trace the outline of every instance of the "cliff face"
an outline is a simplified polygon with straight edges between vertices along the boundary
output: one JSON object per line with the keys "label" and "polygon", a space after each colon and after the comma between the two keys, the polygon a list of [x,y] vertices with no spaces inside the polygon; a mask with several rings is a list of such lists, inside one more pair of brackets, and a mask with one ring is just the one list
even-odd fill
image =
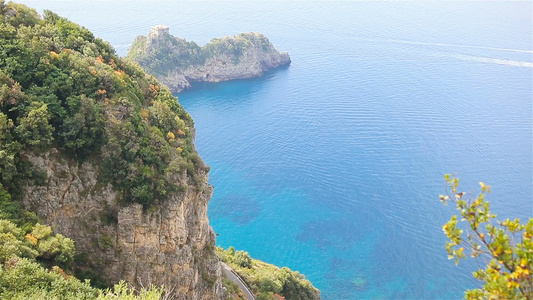
{"label": "cliff face", "polygon": [[28,159],[37,170],[47,172],[45,185],[28,184],[25,189],[22,204],[27,209],[33,211],[56,231],[70,237],[76,242],[77,250],[87,261],[83,263],[95,270],[108,282],[115,283],[122,279],[138,287],[164,284],[167,290],[173,290],[179,299],[214,299],[222,297],[220,281],[221,271],[216,257],[213,253],[215,238],[206,215],[207,205],[212,193],[212,187],[207,184],[207,173],[198,174],[202,182],[192,185],[181,193],[172,195],[159,205],[146,210],[139,203],[126,206],[117,204],[117,193],[110,184],[102,187],[97,180],[99,171],[92,163],[86,162],[80,165],[75,161],[67,159],[57,150],[52,148],[50,152],[39,156],[29,156]]}
{"label": "cliff face", "polygon": [[149,72],[154,74],[160,82],[164,83],[174,92],[179,92],[191,86],[192,82],[217,82],[262,76],[267,70],[281,66],[290,64],[289,53],[277,51],[264,35],[257,33],[244,33],[231,37],[225,37],[221,39],[214,39],[209,43],[201,47],[193,43],[174,37],[168,33],[168,27],[160,26],[155,26],[148,37],[140,36],[135,39],[127,56],[138,63]]}
{"label": "cliff face", "polygon": [[0,112],[0,188],[2,199],[11,199],[37,215],[57,232],[73,239],[76,244],[77,257],[71,267],[80,271],[96,273],[109,285],[122,279],[137,287],[161,284],[178,299],[221,299],[223,295],[219,262],[214,250],[215,237],[205,214],[213,188],[207,184],[208,170],[197,154],[193,144],[194,132],[192,119],[167,88],[137,66],[115,55],[113,48],[86,29],[46,10],[42,17],[24,5],[9,3],[6,10],[14,13],[4,15],[0,27]]}

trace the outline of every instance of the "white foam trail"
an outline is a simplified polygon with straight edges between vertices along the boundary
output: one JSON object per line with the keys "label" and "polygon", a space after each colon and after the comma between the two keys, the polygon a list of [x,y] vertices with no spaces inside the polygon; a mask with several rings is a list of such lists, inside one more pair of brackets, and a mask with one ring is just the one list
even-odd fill
{"label": "white foam trail", "polygon": [[474,61],[486,63],[490,63],[504,65],[523,67],[533,68],[533,63],[528,62],[518,61],[509,60],[493,58],[483,57],[479,57],[463,55],[455,55],[457,56],[452,56],[455,58],[468,61]]}
{"label": "white foam trail", "polygon": [[389,39],[383,41],[389,42],[405,44],[421,45],[434,46],[455,47],[462,48],[467,48],[484,49],[488,50],[507,51],[512,52],[529,53],[533,54],[533,51],[530,50],[512,49],[505,48],[489,47],[482,46],[464,45],[455,44],[437,43],[418,42],[414,41],[400,40]]}
{"label": "white foam trail", "polygon": [[[533,63],[529,62],[509,60],[504,59],[484,57],[465,55],[443,55],[445,56],[467,61],[472,61],[512,66],[533,68]],[[528,50],[514,49],[503,48],[489,47],[479,46],[437,43],[417,42],[404,40],[384,39],[383,42],[399,43],[404,44],[422,45],[435,46],[454,47],[471,48],[493,50],[515,52],[525,53],[529,53],[533,54],[533,51]],[[377,39],[372,41],[378,41]],[[435,55],[438,56],[443,56],[441,55]]]}

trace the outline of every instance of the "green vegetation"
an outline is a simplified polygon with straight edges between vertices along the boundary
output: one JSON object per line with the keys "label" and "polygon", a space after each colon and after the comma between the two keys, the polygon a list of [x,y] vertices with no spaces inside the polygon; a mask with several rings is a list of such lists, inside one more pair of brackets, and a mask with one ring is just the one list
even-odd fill
{"label": "green vegetation", "polygon": [[229,55],[237,59],[245,53],[249,49],[256,45],[260,45],[263,51],[267,52],[274,49],[266,36],[256,33],[242,33],[232,37],[214,38],[207,44],[202,47],[202,51],[208,57],[220,55]]}
{"label": "green vegetation", "polygon": [[67,268],[74,256],[74,241],[59,234],[54,234],[49,226],[36,224],[31,232],[27,234],[13,223],[6,220],[0,220],[0,299],[7,299],[132,299],[156,300],[161,298],[164,290],[153,287],[149,290],[142,290],[138,295],[132,290],[128,288],[124,282],[115,285],[114,289],[100,290],[91,287],[88,281],[82,282],[69,274]]}
{"label": "green vegetation", "polygon": [[165,47],[155,47],[151,48],[147,52],[146,45],[147,37],[143,36],[137,37],[130,48],[127,56],[141,65],[150,73],[156,76],[165,75],[171,70],[177,67],[184,68],[193,65],[201,65],[205,63],[206,55],[202,50],[195,42],[188,42],[183,39],[176,38],[167,34],[158,38],[160,43],[165,44]]}
{"label": "green vegetation", "polygon": [[280,268],[275,266],[258,260],[252,259],[248,253],[243,251],[237,251],[231,246],[227,251],[217,246],[216,252],[220,259],[238,273],[256,295],[260,299],[276,299],[274,295],[278,295],[284,297],[288,300],[293,300],[320,299],[320,292],[306,279],[304,275],[293,271],[286,267]]}
{"label": "green vegetation", "polygon": [[222,279],[222,282],[223,286],[226,290],[226,298],[224,299],[231,300],[245,300],[246,298],[243,293],[240,289],[238,285],[229,279],[224,276]]}
{"label": "green vegetation", "polygon": [[81,162],[89,160],[100,168],[100,179],[101,184],[112,183],[124,203],[141,203],[146,209],[172,192],[184,190],[188,181],[187,176],[194,182],[198,169],[205,169],[192,144],[192,120],[166,87],[162,86],[151,76],[146,74],[138,65],[119,58],[109,44],[94,36],[90,31],[47,10],[42,18],[34,10],[22,5],[0,1],[0,11],[2,18],[0,25],[0,169],[0,202],[9,204],[6,210],[12,220],[21,220],[23,214],[12,200],[18,200],[24,185],[31,178],[37,184],[46,184],[46,174],[33,169],[26,156],[47,153],[50,148],[57,148],[66,156]]}
{"label": "green vegetation", "polygon": [[[119,58],[109,44],[94,36],[90,31],[61,17],[50,11],[45,11],[42,17],[34,10],[23,5],[0,0],[0,275],[0,299],[160,299],[164,292],[158,288],[140,291],[129,290],[124,282],[110,290],[100,290],[70,275],[76,264],[86,258],[81,255],[74,256],[74,242],[69,238],[53,233],[51,228],[40,224],[36,215],[22,209],[19,203],[28,184],[47,185],[48,173],[32,166],[29,157],[49,154],[51,148],[58,149],[60,156],[77,163],[89,162],[99,169],[99,187],[111,183],[118,192],[121,204],[140,203],[148,210],[171,193],[186,190],[188,183],[198,183],[198,174],[207,169],[195,151],[192,141],[192,120],[168,89],[157,82],[154,77],[145,73],[138,65]],[[118,221],[111,210],[102,217],[102,223],[110,226]],[[112,240],[104,234],[97,242],[104,248],[112,246]],[[92,270],[83,270],[82,277],[98,278]]]}
{"label": "green vegetation", "polygon": [[483,257],[487,263],[485,269],[481,269],[473,273],[474,277],[483,282],[483,288],[465,291],[465,298],[470,299],[533,299],[533,217],[525,224],[521,224],[519,219],[511,220],[495,221],[496,216],[490,212],[490,204],[485,198],[490,192],[490,187],[480,182],[481,190],[480,194],[470,199],[465,192],[458,192],[459,179],[446,174],[445,179],[452,195],[441,195],[440,200],[445,203],[450,202],[455,203],[466,228],[462,230],[457,216],[453,216],[442,228],[449,240],[446,245],[449,259],[455,259],[456,264],[462,259],[466,259],[467,251],[472,258]]}
{"label": "green vegetation", "polygon": [[213,39],[205,45],[200,47],[194,42],[188,42],[184,39],[176,38],[169,34],[165,33],[157,37],[157,44],[147,46],[147,40],[151,37],[138,36],[134,41],[128,52],[128,58],[139,63],[148,72],[157,76],[166,76],[171,70],[180,69],[186,69],[190,66],[194,66],[203,65],[208,58],[218,57],[222,55],[226,55],[230,57],[234,64],[237,64],[242,56],[247,50],[259,45],[264,52],[275,51],[274,47],[270,43],[264,35],[256,33],[244,33],[231,37],[226,37],[218,39]]}

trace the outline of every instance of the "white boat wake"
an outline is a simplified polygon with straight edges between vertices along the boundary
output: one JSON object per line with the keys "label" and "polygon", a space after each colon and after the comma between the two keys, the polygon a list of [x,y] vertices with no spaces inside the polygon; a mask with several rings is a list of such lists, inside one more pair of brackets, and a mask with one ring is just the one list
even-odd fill
{"label": "white boat wake", "polygon": [[464,55],[454,55],[453,57],[461,60],[470,61],[474,61],[486,63],[490,63],[504,65],[533,68],[533,63],[521,61],[508,60],[495,58],[481,57],[472,56]]}
{"label": "white boat wake", "polygon": [[483,49],[487,50],[506,51],[511,52],[528,53],[533,54],[533,50],[511,49],[507,48],[489,47],[482,46],[466,45],[455,44],[437,43],[420,42],[403,40],[398,40],[391,39],[387,40],[383,40],[385,41],[394,43],[409,44],[417,45],[436,46],[450,47],[465,48]]}
{"label": "white boat wake", "polygon": [[[448,47],[455,48],[468,48],[501,51],[524,53],[533,54],[532,50],[513,49],[505,48],[489,47],[481,46],[465,45],[441,43],[421,42],[404,40],[386,39],[364,39],[369,41],[378,42],[392,43],[413,45],[430,46]],[[435,53],[434,56],[446,57],[450,57],[461,60],[495,64],[512,66],[521,67],[533,68],[533,63],[525,61],[519,61],[497,58],[479,56],[464,54],[452,54],[448,53],[444,55]]]}

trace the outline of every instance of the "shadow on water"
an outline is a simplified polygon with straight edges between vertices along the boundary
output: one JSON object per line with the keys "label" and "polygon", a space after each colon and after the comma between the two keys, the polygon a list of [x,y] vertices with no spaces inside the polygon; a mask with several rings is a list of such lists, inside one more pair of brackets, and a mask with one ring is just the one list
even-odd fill
{"label": "shadow on water", "polygon": [[218,204],[215,208],[210,208],[210,218],[215,218],[226,217],[231,219],[235,223],[242,225],[246,225],[253,221],[260,213],[261,209],[260,205],[250,197],[242,195],[237,194],[233,194],[221,198],[217,203]]}
{"label": "shadow on water", "polygon": [[283,77],[287,76],[291,65],[286,65],[267,71],[260,77],[245,79],[239,79],[222,82],[193,82],[190,88],[174,95],[178,97],[181,102],[191,98],[196,98],[200,97],[215,101],[222,99],[227,100],[241,101],[262,90],[272,82],[278,81]]}

